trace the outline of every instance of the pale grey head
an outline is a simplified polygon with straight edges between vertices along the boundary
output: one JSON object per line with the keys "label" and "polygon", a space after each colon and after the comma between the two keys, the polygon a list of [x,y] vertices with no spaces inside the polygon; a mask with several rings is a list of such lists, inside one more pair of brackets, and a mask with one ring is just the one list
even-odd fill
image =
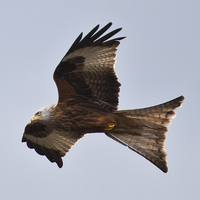
{"label": "pale grey head", "polygon": [[46,125],[50,123],[50,118],[52,110],[55,105],[55,104],[49,106],[43,107],[37,110],[34,114],[31,119],[31,122],[35,122],[36,121]]}

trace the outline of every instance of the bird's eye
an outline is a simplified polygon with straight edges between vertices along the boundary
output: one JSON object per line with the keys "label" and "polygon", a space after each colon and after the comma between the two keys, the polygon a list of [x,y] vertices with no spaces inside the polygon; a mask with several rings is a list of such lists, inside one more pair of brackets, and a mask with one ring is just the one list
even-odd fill
{"label": "bird's eye", "polygon": [[37,116],[41,116],[41,111],[39,111],[34,114]]}

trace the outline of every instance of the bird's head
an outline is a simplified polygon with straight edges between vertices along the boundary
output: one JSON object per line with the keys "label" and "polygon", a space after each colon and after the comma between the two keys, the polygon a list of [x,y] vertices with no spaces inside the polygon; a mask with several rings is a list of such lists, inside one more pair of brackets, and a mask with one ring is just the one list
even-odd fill
{"label": "bird's head", "polygon": [[55,105],[50,105],[52,106],[43,107],[37,110],[34,114],[31,119],[31,123],[33,123],[37,121],[38,122],[42,122],[40,123],[47,124],[45,123],[50,121],[50,114],[54,106]]}

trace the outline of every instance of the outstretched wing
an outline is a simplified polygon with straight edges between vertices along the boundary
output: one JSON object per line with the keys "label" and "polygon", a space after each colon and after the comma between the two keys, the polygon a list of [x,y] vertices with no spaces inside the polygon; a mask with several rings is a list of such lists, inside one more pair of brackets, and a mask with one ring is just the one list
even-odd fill
{"label": "outstretched wing", "polygon": [[59,97],[58,103],[62,103],[71,99],[78,98],[85,98],[99,105],[103,109],[107,111],[112,111],[117,109],[118,103],[118,96],[120,83],[118,81],[114,69],[115,58],[118,44],[120,40],[125,37],[121,37],[109,40],[110,38],[121,30],[121,28],[115,30],[109,33],[104,36],[101,35],[108,30],[112,23],[108,23],[107,25],[97,32],[99,25],[98,25],[93,29],[81,40],[82,36],[82,32],[78,37],[73,44],[61,61],[55,70],[54,75],[54,79],[56,83],[58,89]]}
{"label": "outstretched wing", "polygon": [[66,152],[68,152],[72,145],[74,145],[78,139],[80,139],[84,134],[77,132],[74,131],[64,132],[53,129],[39,122],[35,122],[37,123],[28,123],[25,129],[24,136],[23,134],[22,142],[26,142],[28,147],[35,150],[38,154],[43,155],[44,155],[48,158],[50,162],[56,162],[59,168],[60,166],[60,169],[63,165],[63,162],[61,157],[65,156]]}

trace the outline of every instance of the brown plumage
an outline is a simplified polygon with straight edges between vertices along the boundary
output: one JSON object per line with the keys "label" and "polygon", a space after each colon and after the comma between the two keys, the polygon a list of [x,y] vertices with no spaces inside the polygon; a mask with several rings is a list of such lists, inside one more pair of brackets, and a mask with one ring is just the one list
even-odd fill
{"label": "brown plumage", "polygon": [[154,164],[164,172],[167,172],[166,150],[164,150],[165,134],[171,118],[175,117],[175,109],[181,106],[184,97],[181,96],[169,102],[148,108],[131,110],[117,111],[118,101],[118,96],[120,84],[117,79],[114,69],[115,58],[118,44],[124,37],[109,39],[121,30],[120,28],[113,31],[103,36],[102,35],[113,24],[109,23],[98,32],[99,25],[93,29],[82,39],[82,32],[78,37],[61,61],[55,70],[54,75],[54,79],[58,89],[59,97],[57,104],[45,107],[38,110],[27,125],[21,142],[27,142],[27,147],[35,149],[38,154],[44,155],[52,162],[56,162],[59,167],[62,167],[63,163],[61,159],[76,141],[82,137],[87,133],[103,132],[108,136],[121,143],[143,156]]}

